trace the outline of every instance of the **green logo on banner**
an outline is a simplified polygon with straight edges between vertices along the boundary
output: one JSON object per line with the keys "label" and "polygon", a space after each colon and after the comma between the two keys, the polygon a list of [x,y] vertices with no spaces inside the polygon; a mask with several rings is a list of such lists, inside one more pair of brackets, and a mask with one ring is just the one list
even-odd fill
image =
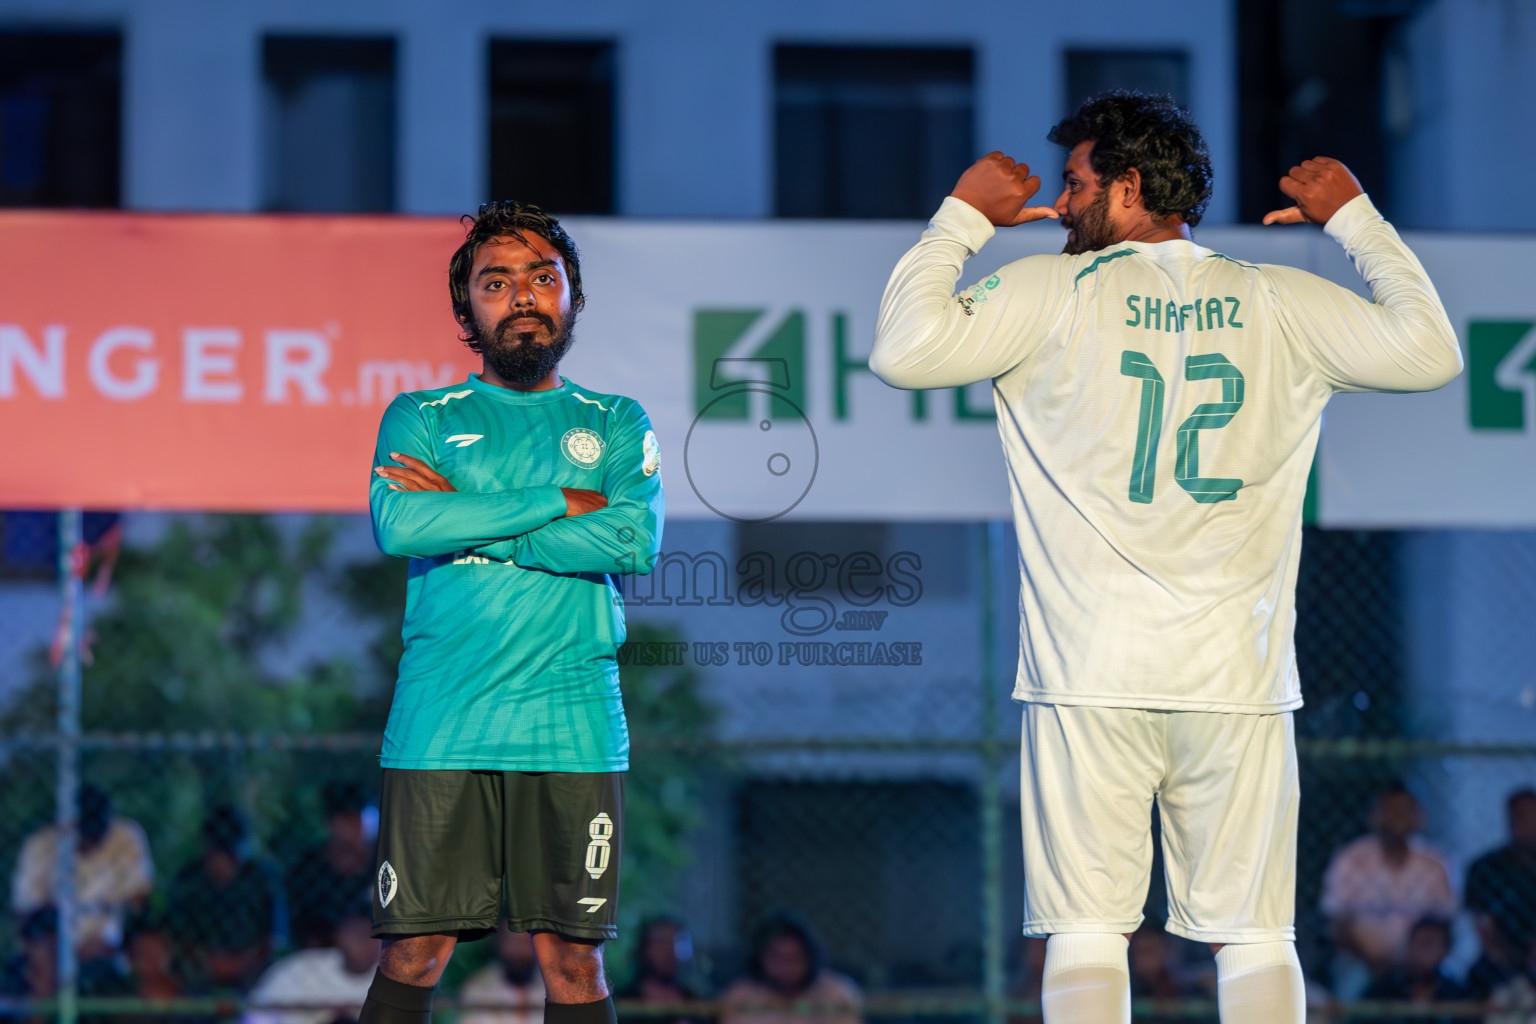
{"label": "green logo on banner", "polygon": [[694,312],[693,341],[694,397],[696,416],[706,420],[747,420],[752,414],[750,395],[756,389],[739,385],[761,384],[770,396],[770,417],[799,417],[795,408],[778,399],[779,395],[804,410],[806,331],[806,319],[802,310],[792,310],[775,319],[764,309],[701,309]]}
{"label": "green logo on banner", "polygon": [[1528,396],[1536,391],[1536,321],[1472,321],[1468,331],[1469,416],[1472,428],[1480,430],[1523,430],[1532,425],[1528,421]]}

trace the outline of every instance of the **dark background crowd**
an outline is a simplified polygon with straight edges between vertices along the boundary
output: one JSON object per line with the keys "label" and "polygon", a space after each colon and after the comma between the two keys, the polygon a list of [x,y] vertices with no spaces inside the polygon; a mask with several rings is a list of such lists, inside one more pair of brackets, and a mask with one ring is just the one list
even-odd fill
{"label": "dark background crowd", "polygon": [[[327,1024],[352,1019],[374,973],[380,944],[370,934],[376,812],[370,795],[354,784],[332,783],[323,788],[325,836],[278,866],[261,855],[244,813],[228,803],[210,807],[201,822],[201,853],[166,878],[158,877],[141,826],[114,812],[110,795],[89,784],[80,791],[77,857],[77,946],[81,994],[161,1000],[206,996],[244,1005],[247,1024]],[[1327,923],[1327,940],[1310,968],[1309,999],[1319,1010],[1354,1000],[1417,1004],[1480,1003],[1488,1024],[1529,1024],[1536,1019],[1536,789],[1519,789],[1507,797],[1508,841],[1476,858],[1461,878],[1419,835],[1425,825],[1421,806],[1410,790],[1394,784],[1376,796],[1365,833],[1334,851],[1324,877],[1319,911]],[[688,925],[673,915],[647,919],[633,940],[631,962],[610,964],[620,1000],[678,1006],[677,1024],[695,1024],[716,1014],[724,1024],[789,1024],[807,1017],[850,1024],[862,1016],[858,983],[832,967],[837,959],[802,917],[784,912],[759,922],[740,972],[719,978],[698,966]],[[11,906],[18,930],[16,953],[2,977],[5,996],[45,999],[56,992],[58,915],[50,902],[59,834],[51,825],[26,838],[12,876]],[[538,1024],[544,994],[529,936],[503,929],[479,953],[459,956],[466,965],[443,992],[469,1024]],[[1171,937],[1150,917],[1130,943],[1133,996],[1157,1002],[1212,998],[1215,972],[1193,944]],[[1023,1002],[1037,1000],[1046,941],[1025,938],[1016,947],[1010,995]],[[695,1002],[713,1001],[707,1015]]]}

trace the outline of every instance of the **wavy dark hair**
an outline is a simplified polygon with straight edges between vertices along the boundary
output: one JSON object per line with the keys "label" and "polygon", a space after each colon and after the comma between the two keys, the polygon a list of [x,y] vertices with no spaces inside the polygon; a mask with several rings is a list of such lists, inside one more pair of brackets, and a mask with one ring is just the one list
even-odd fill
{"label": "wavy dark hair", "polygon": [[1194,119],[1170,97],[1117,89],[1088,98],[1074,115],[1053,126],[1047,138],[1051,142],[1070,149],[1085,141],[1094,142],[1089,161],[1101,187],[1107,187],[1134,168],[1140,173],[1144,206],[1158,220],[1176,216],[1191,227],[1199,224],[1211,196],[1213,176],[1208,150]]}
{"label": "wavy dark hair", "polygon": [[583,308],[585,299],[579,265],[579,254],[575,244],[556,218],[535,205],[511,200],[483,203],[475,216],[466,215],[460,219],[467,229],[465,240],[451,257],[449,269],[450,296],[455,317],[463,327],[461,338],[473,352],[482,353],[482,347],[469,298],[470,276],[478,250],[484,244],[497,237],[512,237],[528,245],[526,233],[536,234],[549,242],[561,257],[570,286],[573,318]]}

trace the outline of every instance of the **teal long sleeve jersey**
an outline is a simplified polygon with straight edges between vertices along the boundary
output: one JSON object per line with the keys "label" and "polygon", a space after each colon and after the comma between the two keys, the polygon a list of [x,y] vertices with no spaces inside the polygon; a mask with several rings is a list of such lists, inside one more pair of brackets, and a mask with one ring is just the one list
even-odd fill
{"label": "teal long sleeve jersey", "polygon": [[[372,473],[370,505],[376,541],[387,555],[410,558],[403,636],[405,644],[380,761],[389,768],[601,772],[628,769],[628,741],[615,652],[626,636],[618,575],[650,572],[659,548],[664,512],[658,445],[644,410],[633,399],[589,391],[563,378],[558,388],[530,393],[494,386],[472,375],[462,384],[399,395],[383,415],[374,465],[394,465],[390,452],[418,457],[445,477],[458,492],[403,492]],[[600,490],[609,504],[585,515],[566,517],[562,487]]]}

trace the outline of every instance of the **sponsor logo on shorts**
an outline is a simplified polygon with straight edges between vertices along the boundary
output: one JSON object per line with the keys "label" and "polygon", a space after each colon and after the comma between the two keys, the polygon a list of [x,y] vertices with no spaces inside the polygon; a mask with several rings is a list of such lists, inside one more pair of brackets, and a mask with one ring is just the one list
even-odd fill
{"label": "sponsor logo on shorts", "polygon": [[387,860],[380,865],[377,875],[377,888],[379,901],[381,909],[388,906],[396,894],[398,885],[398,878],[395,870]]}
{"label": "sponsor logo on shorts", "polygon": [[[594,881],[600,879],[609,867],[612,852],[610,842],[615,830],[613,821],[606,812],[600,812],[589,824],[589,833],[590,841],[586,851],[585,868]],[[590,912],[596,912],[594,907]]]}
{"label": "sponsor logo on shorts", "polygon": [[575,465],[582,468],[594,467],[602,458],[605,445],[600,435],[590,429],[579,427],[568,430],[559,443],[564,456]]}
{"label": "sponsor logo on shorts", "polygon": [[587,897],[577,901],[579,905],[587,907],[587,913],[594,914],[607,902],[607,898],[593,897]]}

